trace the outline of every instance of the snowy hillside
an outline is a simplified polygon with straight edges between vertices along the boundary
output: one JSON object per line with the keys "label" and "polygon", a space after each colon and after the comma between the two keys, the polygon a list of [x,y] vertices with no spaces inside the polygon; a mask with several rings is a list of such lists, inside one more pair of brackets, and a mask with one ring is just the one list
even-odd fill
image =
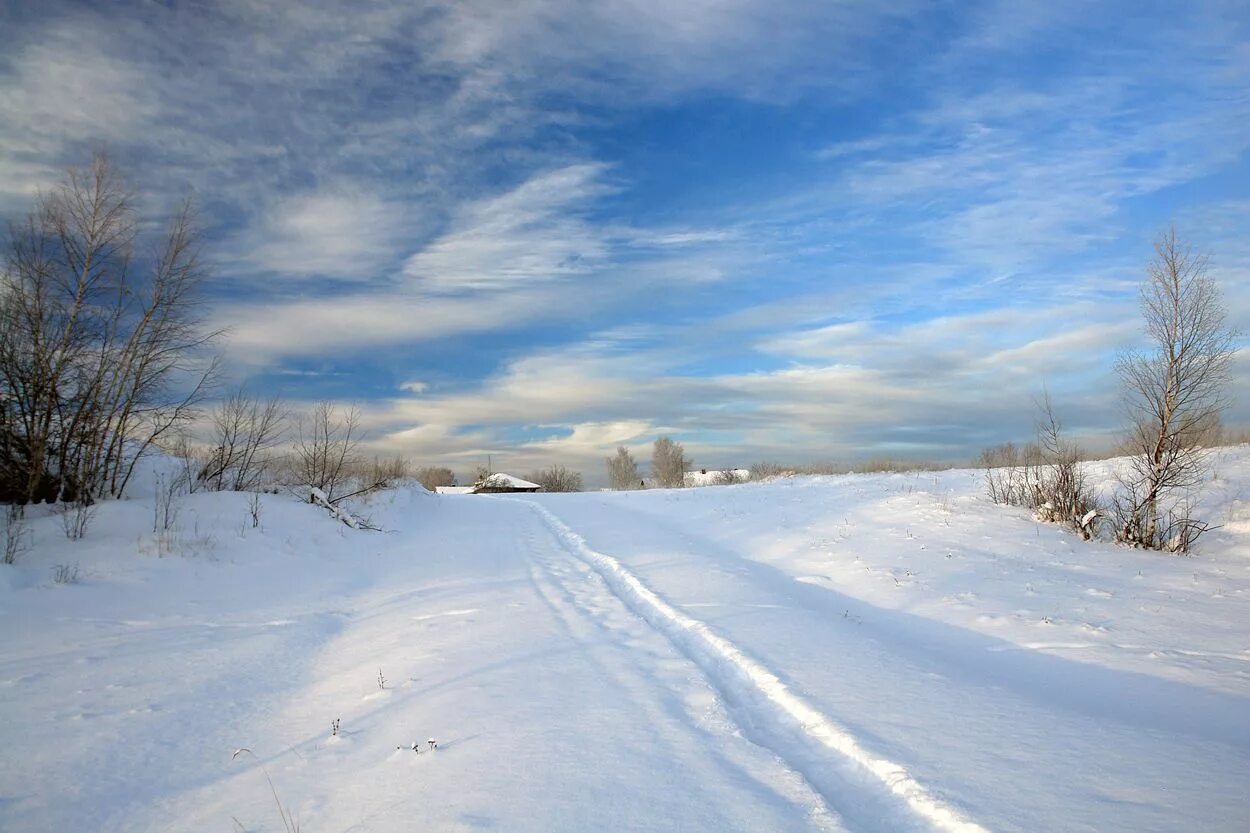
{"label": "snowy hillside", "polygon": [[[1219,525],[1187,558],[1090,543],[984,499],[980,472],[850,475],[670,491],[518,496],[432,495],[415,486],[387,492],[356,508],[384,532],[355,531],[289,496],[264,495],[255,526],[247,494],[198,494],[180,499],[171,529],[155,535],[152,498],[100,505],[84,540],[67,541],[58,517],[31,512],[31,551],[0,572],[0,829],[18,831],[282,831],[287,812],[304,832],[504,829],[508,831],[1245,831],[1250,824],[1250,447],[1221,451],[1204,501],[1205,516]],[[54,567],[75,564],[77,582],[55,583]],[[1092,467],[1106,479],[1112,462]]]}

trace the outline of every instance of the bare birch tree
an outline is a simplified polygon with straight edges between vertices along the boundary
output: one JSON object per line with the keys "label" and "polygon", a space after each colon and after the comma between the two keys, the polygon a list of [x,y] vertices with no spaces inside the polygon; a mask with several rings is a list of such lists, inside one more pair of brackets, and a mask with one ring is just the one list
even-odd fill
{"label": "bare birch tree", "polygon": [[684,486],[684,473],[690,461],[684,456],[684,449],[682,444],[675,442],[665,435],[654,442],[652,457],[652,475],[659,487],[664,488],[676,488]]}
{"label": "bare birch tree", "polygon": [[620,446],[614,456],[606,458],[609,485],[612,490],[628,490],[637,489],[642,482],[639,473],[637,464],[632,455],[626,447]]}
{"label": "bare birch tree", "polygon": [[1171,228],[1159,236],[1141,293],[1141,310],[1151,347],[1122,355],[1117,365],[1133,424],[1126,442],[1132,461],[1114,503],[1118,540],[1137,546],[1184,553],[1208,525],[1189,516],[1186,493],[1201,482],[1208,463],[1199,439],[1215,425],[1228,401],[1228,383],[1236,333],[1228,327],[1218,287],[1207,274],[1208,262]]}
{"label": "bare birch tree", "polygon": [[205,330],[199,290],[205,276],[198,257],[199,235],[189,203],[177,211],[154,249],[141,243],[132,195],[106,155],[97,152],[89,169],[71,171],[62,186],[41,198],[25,223],[12,228],[0,289],[0,423],[0,491],[5,499],[20,501],[89,499],[122,493],[139,458],[157,441],[191,418],[216,373],[216,362],[204,360],[204,350],[217,335]]}
{"label": "bare birch tree", "polygon": [[360,413],[354,406],[342,409],[334,402],[324,401],[314,406],[311,413],[300,421],[295,447],[296,473],[302,483],[322,491],[330,502],[335,500],[337,491],[344,482],[351,469],[358,464],[358,448],[360,429]]}
{"label": "bare birch tree", "polygon": [[249,396],[242,388],[223,399],[212,413],[212,452],[199,477],[209,488],[219,491],[251,491],[260,487],[271,462],[272,451],[281,442],[286,431],[286,407],[278,396],[263,400]]}

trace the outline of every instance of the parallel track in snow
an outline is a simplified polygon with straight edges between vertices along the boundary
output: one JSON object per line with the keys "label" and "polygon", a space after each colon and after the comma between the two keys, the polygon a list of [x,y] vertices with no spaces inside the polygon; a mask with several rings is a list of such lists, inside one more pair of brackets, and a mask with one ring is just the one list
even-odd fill
{"label": "parallel track in snow", "polygon": [[986,829],[918,781],[903,765],[871,752],[853,733],[794,693],[776,674],[705,624],[673,607],[613,557],[591,548],[585,540],[543,506],[519,499],[538,514],[567,553],[593,570],[613,596],[667,639],[682,654],[698,666],[728,706],[732,715],[750,741],[769,750],[802,776],[846,822],[863,831],[941,831],[945,833],[987,833]]}

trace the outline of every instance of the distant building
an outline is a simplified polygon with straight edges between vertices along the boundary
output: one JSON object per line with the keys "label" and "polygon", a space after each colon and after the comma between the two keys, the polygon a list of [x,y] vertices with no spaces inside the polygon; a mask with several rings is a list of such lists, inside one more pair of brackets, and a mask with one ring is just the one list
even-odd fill
{"label": "distant building", "polygon": [[534,483],[503,473],[496,473],[490,475],[479,482],[472,487],[471,493],[478,494],[507,493],[530,493],[540,491],[542,487],[538,484]]}

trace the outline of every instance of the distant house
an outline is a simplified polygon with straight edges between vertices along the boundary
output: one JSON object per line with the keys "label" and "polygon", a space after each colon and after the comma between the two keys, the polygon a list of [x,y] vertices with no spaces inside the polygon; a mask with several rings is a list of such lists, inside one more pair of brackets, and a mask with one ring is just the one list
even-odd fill
{"label": "distant house", "polygon": [[709,470],[705,468],[697,471],[689,471],[684,473],[683,479],[685,487],[694,487],[714,485],[724,485],[745,482],[750,478],[750,471],[746,469]]}
{"label": "distant house", "polygon": [[471,493],[478,494],[507,493],[530,493],[540,491],[542,487],[538,484],[534,483],[503,473],[496,473],[490,475],[479,482],[472,487]]}

